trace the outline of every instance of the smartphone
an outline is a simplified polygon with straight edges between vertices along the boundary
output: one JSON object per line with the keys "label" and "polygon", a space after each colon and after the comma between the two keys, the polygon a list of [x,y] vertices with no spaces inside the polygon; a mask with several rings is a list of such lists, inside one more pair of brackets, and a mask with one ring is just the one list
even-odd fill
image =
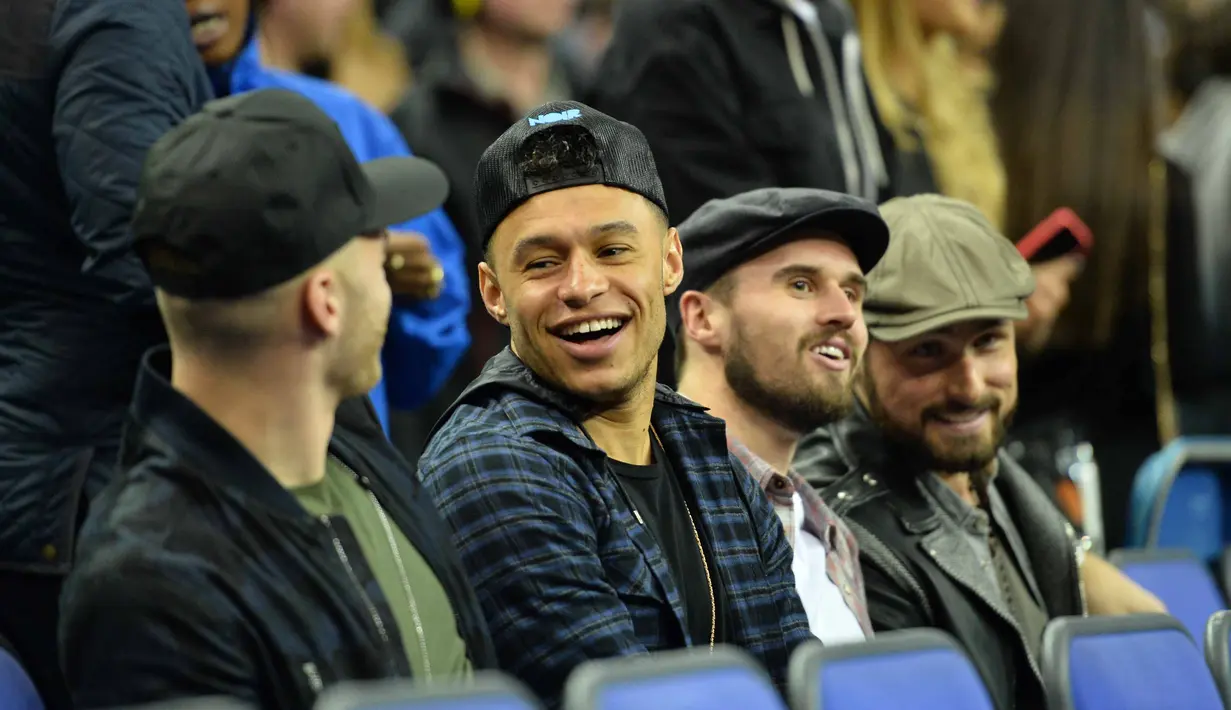
{"label": "smartphone", "polygon": [[1019,253],[1029,262],[1033,264],[1041,263],[1072,254],[1088,256],[1093,246],[1093,235],[1088,226],[1069,208],[1063,207],[1056,210],[1032,229],[1027,235],[1017,242]]}

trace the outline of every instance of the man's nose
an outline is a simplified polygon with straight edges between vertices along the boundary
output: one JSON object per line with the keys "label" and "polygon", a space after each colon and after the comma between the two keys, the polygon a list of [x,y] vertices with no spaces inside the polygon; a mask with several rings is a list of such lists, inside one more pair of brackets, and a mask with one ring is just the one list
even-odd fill
{"label": "man's nose", "polygon": [[559,298],[572,308],[582,307],[598,296],[606,292],[609,286],[608,280],[603,273],[601,267],[591,259],[584,257],[572,257],[568,263],[564,280],[559,289]]}

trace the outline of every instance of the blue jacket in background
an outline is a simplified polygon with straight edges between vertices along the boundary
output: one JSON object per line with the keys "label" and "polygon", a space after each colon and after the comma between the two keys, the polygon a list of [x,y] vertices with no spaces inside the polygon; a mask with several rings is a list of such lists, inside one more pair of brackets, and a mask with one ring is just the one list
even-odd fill
{"label": "blue jacket in background", "polygon": [[[471,342],[466,326],[470,303],[463,242],[443,210],[439,208],[428,214],[391,228],[396,231],[409,231],[424,235],[446,274],[440,297],[430,301],[396,298],[382,355],[385,379],[369,394],[386,431],[389,427],[388,409],[415,409],[426,403],[443,386]],[[257,42],[254,38],[233,62],[210,73],[218,96],[269,88],[292,90],[311,99],[339,125],[342,133],[360,162],[386,157],[405,156],[412,154],[398,130],[386,116],[337,85],[304,75],[261,66]]]}

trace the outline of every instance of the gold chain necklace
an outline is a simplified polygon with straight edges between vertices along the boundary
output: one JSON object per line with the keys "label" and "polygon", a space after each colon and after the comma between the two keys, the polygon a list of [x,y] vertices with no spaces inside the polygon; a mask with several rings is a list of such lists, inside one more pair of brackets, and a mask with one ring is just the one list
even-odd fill
{"label": "gold chain necklace", "polygon": [[[698,529],[687,501],[684,501],[685,509],[690,523],[705,572],[711,610],[711,621],[709,639],[709,648],[712,654],[715,647],[716,633],[716,599],[707,557],[705,553]],[[665,456],[665,448],[655,429],[651,425],[650,430]]]}

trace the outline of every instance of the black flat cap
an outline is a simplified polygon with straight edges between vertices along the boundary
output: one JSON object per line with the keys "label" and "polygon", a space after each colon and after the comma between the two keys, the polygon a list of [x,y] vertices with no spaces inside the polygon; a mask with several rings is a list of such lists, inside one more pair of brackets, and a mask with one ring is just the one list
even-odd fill
{"label": "black flat cap", "polygon": [[680,325],[679,298],[687,290],[704,291],[732,269],[783,245],[817,232],[829,232],[843,239],[854,254],[865,275],[877,264],[889,245],[889,229],[873,203],[845,194],[810,188],[762,188],[726,198],[709,200],[677,227],[683,248],[684,280],[668,302],[668,322],[671,333]]}

